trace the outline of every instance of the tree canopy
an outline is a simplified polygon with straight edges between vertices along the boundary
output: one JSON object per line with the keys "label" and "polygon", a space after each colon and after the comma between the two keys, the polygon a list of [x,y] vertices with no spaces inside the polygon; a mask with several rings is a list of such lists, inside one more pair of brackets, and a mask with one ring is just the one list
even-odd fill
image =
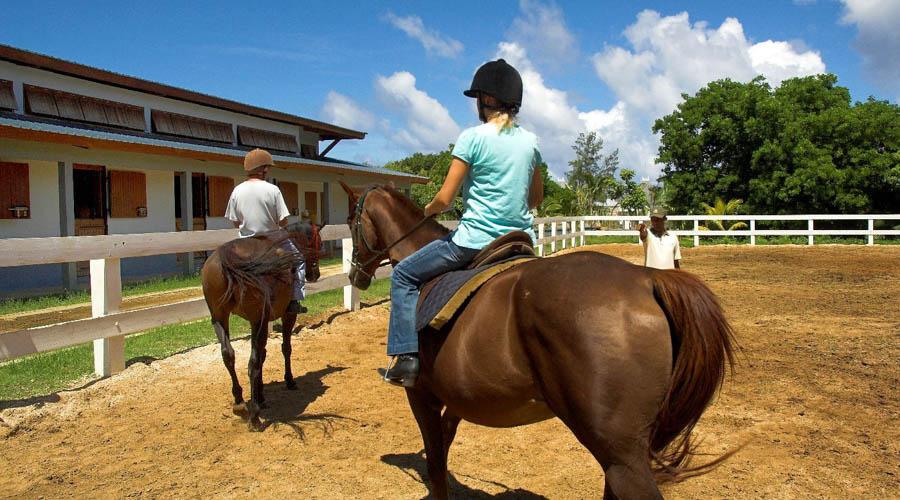
{"label": "tree canopy", "polygon": [[871,213],[900,211],[900,110],[896,104],[871,98],[865,102],[852,104],[848,88],[838,86],[835,75],[826,74],[786,80],[774,90],[760,77],[744,84],[727,79],[712,82],[692,96],[686,95],[676,111],[656,121],[652,131],[662,134],[658,162],[664,164],[662,181],[665,185],[668,204],[673,211],[683,213],[702,213],[702,205],[716,198],[745,200],[744,208],[751,213]]}

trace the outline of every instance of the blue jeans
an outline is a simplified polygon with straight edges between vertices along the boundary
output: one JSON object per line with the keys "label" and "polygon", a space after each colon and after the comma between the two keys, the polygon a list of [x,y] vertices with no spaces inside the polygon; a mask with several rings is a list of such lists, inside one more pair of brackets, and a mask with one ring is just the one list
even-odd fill
{"label": "blue jeans", "polygon": [[282,249],[294,255],[296,259],[294,270],[294,278],[292,282],[292,294],[291,299],[299,301],[304,300],[306,295],[305,278],[306,267],[305,258],[299,251],[291,239],[285,239],[281,244]]}
{"label": "blue jeans", "polygon": [[458,246],[450,240],[451,234],[446,237],[432,242],[401,261],[394,267],[391,282],[391,308],[388,337],[387,352],[389,356],[418,352],[418,335],[415,327],[416,308],[419,297],[419,290],[425,283],[441,274],[462,268],[469,264],[480,250]]}

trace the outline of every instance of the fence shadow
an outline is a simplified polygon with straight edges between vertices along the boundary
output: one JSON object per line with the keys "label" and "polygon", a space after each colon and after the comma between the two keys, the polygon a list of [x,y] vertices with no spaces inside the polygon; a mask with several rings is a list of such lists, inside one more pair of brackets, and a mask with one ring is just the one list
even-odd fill
{"label": "fence shadow", "polygon": [[[472,488],[458,481],[451,472],[449,476],[450,497],[473,499],[547,499],[547,497],[519,488],[513,489],[499,482],[462,475],[464,477],[496,486],[503,489],[501,493],[493,494],[477,489]],[[427,479],[427,466],[423,449],[416,453],[396,454],[388,454],[381,457],[382,462],[400,469],[414,480],[425,485],[429,490],[429,498],[432,493]]]}

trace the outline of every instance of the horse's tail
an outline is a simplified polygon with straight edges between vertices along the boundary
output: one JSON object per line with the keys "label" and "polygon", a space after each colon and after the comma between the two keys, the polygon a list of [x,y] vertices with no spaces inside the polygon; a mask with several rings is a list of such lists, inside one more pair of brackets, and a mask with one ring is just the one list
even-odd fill
{"label": "horse's tail", "polygon": [[264,280],[268,277],[278,277],[289,271],[294,264],[295,256],[289,253],[281,253],[274,250],[278,247],[271,246],[262,254],[249,259],[239,257],[234,250],[234,241],[219,248],[219,258],[223,274],[226,281],[226,289],[220,300],[221,305],[235,299],[240,302],[247,292],[256,292],[261,298],[262,302],[267,309],[266,314],[271,304],[270,299],[270,288]]}
{"label": "horse's tail", "polygon": [[735,342],[732,330],[713,292],[696,276],[687,272],[652,270],[652,279],[655,297],[665,312],[672,334],[674,364],[669,391],[660,409],[650,435],[650,458],[652,467],[658,481],[663,482],[676,481],[708,472],[736,451],[731,451],[706,464],[690,468],[688,463],[694,454],[695,445],[691,440],[692,429],[721,385],[728,364],[733,370]]}

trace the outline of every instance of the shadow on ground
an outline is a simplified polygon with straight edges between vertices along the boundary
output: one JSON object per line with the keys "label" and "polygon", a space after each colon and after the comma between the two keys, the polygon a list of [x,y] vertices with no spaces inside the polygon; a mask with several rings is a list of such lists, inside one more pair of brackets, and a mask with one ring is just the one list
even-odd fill
{"label": "shadow on ground", "polygon": [[307,407],[326,392],[329,388],[322,380],[328,375],[345,370],[346,367],[329,366],[322,369],[307,373],[294,379],[297,386],[297,390],[287,390],[283,381],[271,382],[264,385],[267,408],[262,411],[261,416],[264,422],[264,428],[274,425],[285,425],[291,428],[302,440],[305,432],[299,423],[306,422],[317,422],[325,434],[331,434],[335,420],[342,420],[348,418],[343,416],[334,414],[305,414]]}
{"label": "shadow on ground", "polygon": [[[462,476],[469,479],[492,485],[503,489],[502,493],[494,494],[472,488],[458,481],[451,472],[449,476],[450,496],[454,498],[479,499],[546,499],[547,497],[522,489],[512,489],[501,483],[469,476]],[[431,489],[427,479],[427,467],[423,449],[417,453],[397,454],[388,454],[381,457],[382,462],[398,468],[418,482],[428,487],[430,496]]]}

